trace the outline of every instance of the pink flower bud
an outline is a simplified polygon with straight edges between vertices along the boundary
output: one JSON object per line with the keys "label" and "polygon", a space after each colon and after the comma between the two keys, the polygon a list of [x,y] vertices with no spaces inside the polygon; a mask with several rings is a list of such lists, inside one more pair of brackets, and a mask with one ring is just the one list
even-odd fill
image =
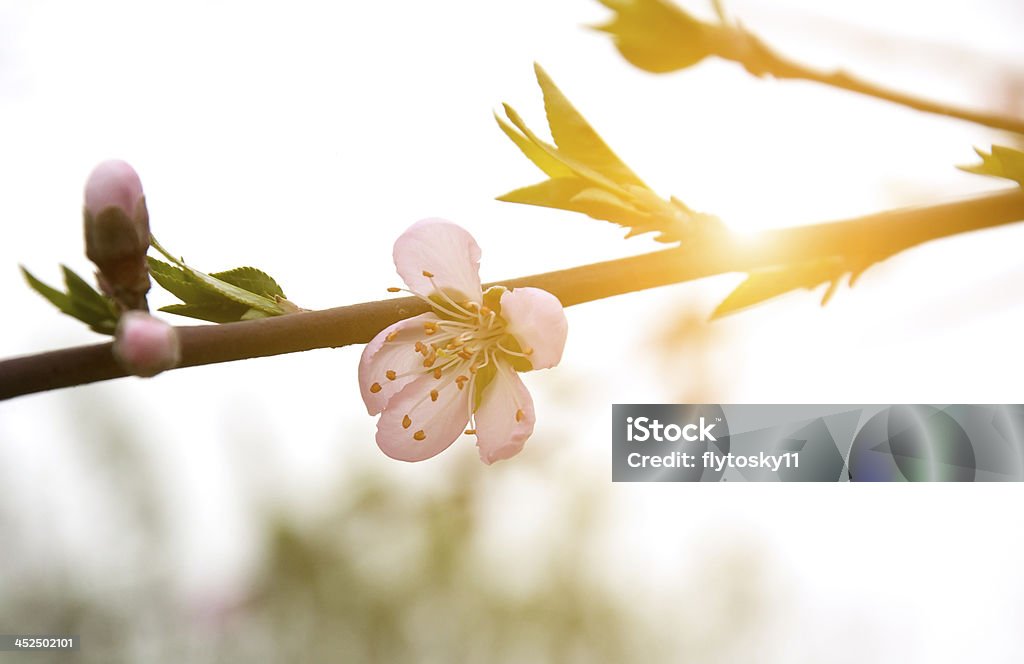
{"label": "pink flower bud", "polygon": [[97,218],[107,207],[117,207],[129,218],[133,218],[136,208],[143,198],[142,184],[135,170],[126,162],[119,160],[108,160],[96,166],[88,178],[85,191],[85,205],[87,213]]}
{"label": "pink flower bud", "polygon": [[121,316],[118,324],[113,345],[113,352],[116,359],[125,370],[132,374],[143,377],[150,377],[177,366],[181,358],[180,343],[176,331],[171,325],[144,312],[128,311]]}
{"label": "pink flower bud", "polygon": [[141,182],[137,174],[129,164],[117,159],[100,163],[89,176],[85,190],[85,232],[86,254],[99,268],[98,277],[101,288],[118,303],[122,310],[147,309],[145,296],[150,286],[146,255],[150,243],[149,222]]}

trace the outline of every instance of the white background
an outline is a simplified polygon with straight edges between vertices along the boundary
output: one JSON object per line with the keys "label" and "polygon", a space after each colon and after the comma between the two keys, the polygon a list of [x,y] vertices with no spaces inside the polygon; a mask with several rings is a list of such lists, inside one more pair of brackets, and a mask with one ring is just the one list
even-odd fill
{"label": "white background", "polygon": [[[972,146],[1010,140],[992,131],[805,83],[756,81],[733,64],[710,60],[682,74],[654,77],[625,64],[604,36],[581,28],[607,16],[595,2],[264,3],[67,1],[0,2],[0,290],[4,296],[0,355],[9,356],[99,340],[24,287],[17,264],[54,283],[59,261],[88,274],[80,230],[81,186],[94,163],[113,156],[131,161],[143,179],[155,235],[194,265],[207,271],[251,263],[274,275],[297,304],[317,308],[381,298],[398,281],[389,259],[393,239],[419,217],[446,216],[471,230],[483,248],[482,277],[495,280],[652,250],[646,237],[623,242],[618,227],[574,215],[495,202],[493,197],[543,178],[498,131],[490,112],[507,100],[539,131],[545,121],[531,66],[537,60],[626,162],[655,188],[744,230],[822,221],[1006,186],[952,168],[973,161]],[[1020,403],[1024,227],[1009,227],[922,246],[874,268],[823,310],[803,291],[713,325],[701,347],[679,349],[669,364],[651,348],[682,312],[703,318],[742,277],[730,275],[572,308],[568,349],[560,368],[525,377],[537,400],[538,429],[526,452],[601,490],[612,509],[595,564],[645,571],[615,577],[624,584],[658,585],[657,573],[675,576],[708,540],[754,549],[781,588],[791,620],[775,638],[785,643],[871,642],[872,658],[922,662],[1017,661],[1024,610],[1019,486],[751,486],[610,485],[608,424],[612,402],[673,402],[693,395],[719,402]],[[355,384],[359,347],[193,369],[28,397],[0,404],[0,481],[9,512],[58,520],[38,533],[38,550],[74,551],[86,575],[114,555],[78,524],[105,513],[82,468],[82,432],[99,409],[129,423],[165,472],[159,479],[178,506],[180,577],[185,592],[245,575],[257,552],[231,480],[231,438],[261,446],[263,492],[299,515],[316,508],[332,491],[338,469],[356,459],[402,483],[429,483],[453,457],[476,455],[468,440],[423,465],[402,465],[379,454]],[[925,96],[1021,114],[1024,9],[1018,2],[746,2],[727,8],[784,51],[821,66],[840,66]],[[530,537],[545,537],[541,517],[560,490],[521,482],[514,461],[483,468],[510,499],[496,505],[496,535],[528,558]]]}

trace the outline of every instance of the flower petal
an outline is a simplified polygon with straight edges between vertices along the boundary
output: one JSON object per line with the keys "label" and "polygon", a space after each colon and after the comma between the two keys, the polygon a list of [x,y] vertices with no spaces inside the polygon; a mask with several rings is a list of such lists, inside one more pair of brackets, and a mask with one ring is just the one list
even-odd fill
{"label": "flower petal", "polygon": [[[416,375],[402,376],[400,375],[421,368],[423,357],[414,350],[414,342],[427,340],[423,326],[424,322],[439,319],[434,313],[425,313],[396,323],[383,330],[366,345],[360,360],[358,374],[361,394],[370,416],[381,412],[398,392],[415,379]],[[394,371],[396,376],[395,380],[388,380],[387,371]],[[390,335],[392,340],[386,341]]]}
{"label": "flower petal", "polygon": [[535,413],[531,396],[517,373],[505,365],[499,365],[495,380],[484,390],[482,401],[474,416],[480,456],[482,461],[489,465],[495,461],[511,458],[521,450],[534,429]]}
{"label": "flower petal", "polygon": [[479,303],[482,297],[479,275],[479,264],[481,250],[471,235],[457,224],[438,218],[428,218],[415,223],[399,237],[394,246],[393,257],[398,272],[410,289],[419,294],[429,297],[436,289],[424,272],[433,274],[433,283],[446,292],[453,291],[459,294],[459,299],[466,298]]}
{"label": "flower petal", "polygon": [[[425,374],[409,384],[390,400],[378,424],[376,440],[381,450],[391,458],[404,461],[421,461],[432,457],[449,447],[463,432],[468,421],[469,388],[460,389],[454,381],[438,380],[431,374]],[[437,390],[437,399],[432,398],[431,390]]]}
{"label": "flower petal", "polygon": [[530,287],[523,287],[504,293],[501,298],[501,315],[507,322],[509,331],[517,340],[524,351],[532,350],[529,359],[534,369],[544,369],[557,365],[561,358],[566,341],[568,326],[563,307],[557,298],[547,291]]}
{"label": "flower petal", "polygon": [[129,219],[134,217],[137,204],[143,196],[142,184],[136,171],[126,162],[119,160],[108,160],[95,167],[88,177],[85,192],[85,207],[89,214],[95,217],[109,207],[120,208]]}
{"label": "flower petal", "polygon": [[115,358],[126,370],[135,375],[143,377],[150,377],[177,366],[181,359],[180,343],[176,330],[166,322],[141,311],[128,311],[122,314],[118,323],[112,350]]}

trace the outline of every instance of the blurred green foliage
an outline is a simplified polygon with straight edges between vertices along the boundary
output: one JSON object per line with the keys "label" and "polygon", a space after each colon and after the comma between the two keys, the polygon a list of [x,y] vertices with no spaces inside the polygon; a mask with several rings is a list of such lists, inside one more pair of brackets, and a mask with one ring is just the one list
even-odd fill
{"label": "blurred green foliage", "polygon": [[[228,583],[197,592],[182,590],[182,528],[169,487],[184,491],[148,453],[141,437],[118,419],[113,408],[91,399],[69,400],[90,480],[102,491],[108,516],[88,527],[102,561],[72,553],[49,518],[22,520],[0,509],[5,542],[0,558],[0,624],[8,632],[78,634],[83,648],[72,656],[37,652],[31,661],[122,662],[588,662],[663,661],[714,661],[754,637],[765,613],[756,561],[741,548],[682,566],[657,584],[664,590],[652,595],[650,587],[625,590],[601,556],[608,510],[604,482],[596,485],[553,468],[552,459],[520,460],[512,471],[518,479],[543,491],[516,495],[523,506],[551,495],[561,504],[543,504],[544,535],[528,542],[494,539],[495,519],[514,518],[518,513],[495,488],[496,474],[467,456],[465,463],[430,468],[435,483],[419,488],[353,461],[338,478],[336,497],[316,513],[287,513],[254,488],[246,498],[256,516],[258,563],[239,589]],[[232,467],[243,475],[270,461],[255,454]],[[251,477],[221,478],[231,486],[255,487]],[[641,564],[620,571],[642,578],[654,573]],[[85,487],[63,486],[62,492],[84,491]],[[239,448],[254,450],[251,440]]]}

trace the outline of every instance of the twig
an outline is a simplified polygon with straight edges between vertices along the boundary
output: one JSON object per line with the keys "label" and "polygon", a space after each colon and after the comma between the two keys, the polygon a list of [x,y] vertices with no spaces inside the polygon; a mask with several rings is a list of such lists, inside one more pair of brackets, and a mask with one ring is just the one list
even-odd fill
{"label": "twig", "polygon": [[760,77],[767,75],[782,79],[800,79],[812,81],[892,102],[921,111],[964,120],[997,129],[1024,134],[1024,120],[993,113],[972,110],[919,98],[909,94],[879,86],[842,71],[827,72],[814,69],[784,57],[773,50],[759,38],[741,27],[724,26],[719,28],[718,38],[713,49],[718,56],[738,62],[753,75]]}
{"label": "twig", "polygon": [[[622,294],[729,272],[738,272],[831,256],[877,260],[930,240],[1024,220],[1024,192],[1017,188],[941,204],[885,212],[846,220],[764,232],[753,238],[725,235],[694,242],[688,246],[499,282],[508,287],[532,286],[548,290],[569,306]],[[426,311],[425,305],[415,298],[407,297],[228,324],[177,327],[182,345],[182,367],[187,367],[367,342],[382,329],[399,320]],[[58,350],[0,361],[0,399],[121,377],[127,374],[114,362],[110,342]]]}

